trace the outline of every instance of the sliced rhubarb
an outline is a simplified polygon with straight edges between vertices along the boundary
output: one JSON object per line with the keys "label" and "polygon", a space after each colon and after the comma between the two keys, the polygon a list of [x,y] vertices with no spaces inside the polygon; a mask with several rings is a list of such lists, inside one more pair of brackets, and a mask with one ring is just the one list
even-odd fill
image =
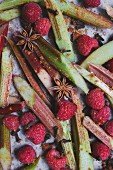
{"label": "sliced rhubarb", "polygon": [[5,114],[3,115],[8,114],[15,112],[21,111],[26,105],[25,106],[25,102],[20,102],[16,104],[12,104],[4,108],[0,108],[0,115]]}
{"label": "sliced rhubarb", "polygon": [[[8,32],[8,23],[5,24],[0,27],[0,57],[2,52],[3,48],[5,44],[5,39],[4,36],[7,36],[7,32]],[[1,59],[0,60],[1,60]],[[1,62],[1,61],[0,61]]]}
{"label": "sliced rhubarb", "polygon": [[72,134],[74,141],[75,147],[74,145],[76,157],[79,169],[80,170],[85,170],[89,169],[94,170],[93,161],[93,160],[90,154],[91,152],[90,143],[89,139],[88,132],[84,126],[82,124],[82,120],[84,116],[84,113],[81,111],[83,111],[83,107],[79,98],[76,93],[75,95],[73,91],[72,94],[72,98],[73,102],[77,105],[77,112],[75,114],[75,118],[72,119]]}
{"label": "sliced rhubarb", "polygon": [[29,82],[37,93],[38,93],[43,100],[49,105],[50,105],[50,103],[45,95],[35,80],[32,75],[32,74],[29,69],[26,63],[24,58],[22,56],[20,52],[15,44],[11,39],[7,38],[7,40],[11,47],[17,59],[18,60],[21,67]]}
{"label": "sliced rhubarb", "polygon": [[19,9],[18,9],[14,8],[16,9],[5,10],[7,11],[0,12],[0,26],[15,18],[18,18],[16,17],[20,16],[20,12]]}
{"label": "sliced rhubarb", "polygon": [[94,73],[91,73],[82,67],[78,65],[75,65],[75,69],[88,81],[94,85],[100,88],[101,89],[107,94],[113,98],[113,90],[108,86],[101,80],[97,77],[96,77]]}
{"label": "sliced rhubarb", "polygon": [[[6,47],[5,47],[2,53],[1,67],[0,84],[0,106],[2,106],[6,107],[8,104],[9,93],[11,80],[12,74],[11,59],[9,58],[10,54],[9,49]],[[9,170],[11,166],[11,161],[10,144],[10,131],[2,124],[2,120],[0,116],[0,169],[7,170]]]}
{"label": "sliced rhubarb", "polygon": [[10,133],[7,127],[2,124],[2,120],[0,118],[0,169],[5,170],[9,170],[11,166],[11,157],[10,150],[11,152],[10,145]]}
{"label": "sliced rhubarb", "polygon": [[[18,76],[15,76],[14,78],[14,82],[16,87],[18,91],[25,101],[26,103],[29,107],[36,115],[42,122],[45,126],[52,134],[54,137],[55,135],[58,140],[60,140],[63,136],[63,130],[60,124],[57,119],[56,119],[51,111],[48,107],[38,95],[30,86],[25,80]],[[55,129],[57,129],[57,133],[56,135]]]}
{"label": "sliced rhubarb", "polygon": [[36,74],[43,84],[47,89],[50,93],[52,95],[53,94],[52,91],[49,90],[50,87],[52,87],[52,82],[51,78],[45,69],[44,69],[36,55],[35,56],[34,52],[31,52],[27,50],[22,50],[22,52],[25,57],[33,69]]}
{"label": "sliced rhubarb", "polygon": [[[76,18],[85,22],[89,24],[94,25],[98,27],[104,28],[108,28],[112,27],[112,22],[104,17],[101,16],[90,11],[86,9],[69,2],[68,2],[65,0],[56,0],[57,3],[61,11],[65,14],[72,17]],[[13,8],[26,3],[30,2],[34,2],[41,3],[43,5],[44,5],[44,1],[42,0],[12,0],[8,1],[10,0],[6,0],[0,4],[0,10],[4,10]]]}
{"label": "sliced rhubarb", "polygon": [[100,79],[106,84],[110,87],[113,87],[113,73],[112,73],[108,70],[102,66],[93,64],[89,64],[89,71],[94,73],[96,77],[98,77]]}
{"label": "sliced rhubarb", "polygon": [[37,44],[41,52],[47,61],[60,72],[69,79],[76,85],[80,88],[86,93],[87,93],[89,89],[88,89],[87,85],[82,77],[74,67],[69,60],[66,59],[62,54],[43,38],[44,37],[39,36],[39,37],[36,41]]}
{"label": "sliced rhubarb", "polygon": [[[48,13],[51,23],[55,38],[56,43],[61,52],[63,52],[63,55],[71,62],[77,61],[77,55],[76,58],[72,47],[72,46],[69,35],[67,28],[66,23],[63,16],[61,11],[58,5],[56,0],[44,0]],[[50,11],[56,11],[56,14],[53,12]]]}
{"label": "sliced rhubarb", "polygon": [[64,150],[64,153],[66,157],[66,162],[69,168],[75,170],[77,170],[77,164],[75,159],[74,154],[73,146],[71,137],[68,125],[66,121],[60,121],[61,125],[62,125],[64,134],[63,138],[68,141],[70,142],[64,142],[62,139],[62,143],[61,143]]}
{"label": "sliced rhubarb", "polygon": [[91,63],[95,64],[102,65],[108,61],[113,58],[113,54],[112,50],[113,46],[113,41],[112,41],[110,42],[109,42],[106,44],[102,46],[89,55],[82,63],[81,66],[87,69],[88,69],[88,64]]}
{"label": "sliced rhubarb", "polygon": [[84,117],[83,121],[83,125],[91,132],[100,140],[105,144],[111,149],[113,150],[113,138],[107,134],[106,134],[104,130],[96,124],[90,119],[91,118],[87,116],[85,117]]}
{"label": "sliced rhubarb", "polygon": [[12,75],[12,69],[10,56],[10,52],[8,48],[9,47],[5,47],[3,50],[2,54],[1,67],[1,74],[0,89],[0,107],[3,107],[7,105],[8,103],[9,93],[11,81]]}
{"label": "sliced rhubarb", "polygon": [[56,79],[60,79],[61,77],[58,71],[51,66],[46,60],[42,54],[37,46],[34,46],[34,49],[40,60],[40,62],[46,70],[51,77],[51,78]]}

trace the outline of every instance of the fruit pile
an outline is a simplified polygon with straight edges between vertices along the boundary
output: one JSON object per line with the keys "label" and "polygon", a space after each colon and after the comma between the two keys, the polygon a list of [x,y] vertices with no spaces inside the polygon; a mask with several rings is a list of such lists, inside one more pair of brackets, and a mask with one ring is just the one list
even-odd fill
{"label": "fruit pile", "polygon": [[[0,65],[1,69],[0,80],[0,154],[0,165],[1,169],[6,170],[12,169],[12,160],[11,156],[12,152],[15,157],[14,159],[21,163],[23,167],[16,167],[17,169],[34,170],[38,168],[39,161],[43,157],[48,166],[53,170],[94,170],[93,158],[98,160],[105,161],[107,169],[109,170],[112,165],[107,166],[107,160],[112,159],[113,141],[113,121],[112,117],[113,97],[113,54],[112,50],[113,46],[113,40],[103,45],[104,39],[97,33],[93,38],[85,34],[82,29],[85,27],[84,22],[97,27],[110,29],[113,25],[112,21],[90,11],[85,8],[95,8],[102,4],[99,0],[84,0],[83,4],[85,9],[67,1],[56,0],[42,0],[33,2],[33,0],[17,0],[10,1],[5,0],[0,5]],[[21,24],[22,31],[16,31],[11,36],[7,36],[10,20],[18,17]],[[11,150],[11,144],[10,135],[15,137],[15,143],[22,142],[20,132],[30,143],[22,145],[13,151]],[[22,72],[23,73],[18,75],[14,74],[14,63],[11,56],[15,56]],[[35,148],[35,145],[40,145],[43,151],[41,156]],[[17,95],[11,96],[11,88],[13,84]],[[50,39],[56,41],[52,44],[47,41],[45,36],[50,36]],[[51,134],[55,140],[50,144]],[[92,140],[89,140],[89,132],[91,132],[90,136]],[[70,33],[73,38],[71,43]],[[67,19],[63,14],[68,15]],[[84,101],[82,99],[85,94]],[[77,13],[79,9],[79,16]],[[54,46],[55,42],[57,46]]]}

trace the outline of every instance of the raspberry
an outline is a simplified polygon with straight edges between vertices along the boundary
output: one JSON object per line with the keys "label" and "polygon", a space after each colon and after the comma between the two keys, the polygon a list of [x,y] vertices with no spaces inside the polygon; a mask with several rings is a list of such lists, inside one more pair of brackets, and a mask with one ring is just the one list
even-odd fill
{"label": "raspberry", "polygon": [[59,170],[69,170],[66,168],[62,168]]}
{"label": "raspberry", "polygon": [[62,120],[66,120],[71,119],[74,115],[76,111],[77,107],[75,104],[69,101],[63,99],[58,103],[59,105],[59,110],[57,114],[57,119]]}
{"label": "raspberry", "polygon": [[42,35],[43,36],[47,35],[51,27],[51,24],[48,18],[41,18],[41,19],[36,21],[34,27],[34,28],[37,33]]}
{"label": "raspberry", "polygon": [[23,126],[25,126],[28,125],[31,121],[33,126],[36,121],[36,119],[35,115],[30,112],[27,112],[23,114],[20,119],[20,124]]}
{"label": "raspberry", "polygon": [[47,153],[46,157],[46,160],[49,166],[54,170],[59,170],[65,166],[66,164],[66,157],[64,156],[60,156],[60,154],[57,150],[53,149],[52,149]]}
{"label": "raspberry", "polygon": [[3,118],[3,124],[10,130],[17,131],[17,130],[19,127],[19,121],[18,116],[14,115],[8,115],[10,116],[5,116],[7,117]]}
{"label": "raspberry", "polygon": [[101,142],[96,142],[92,144],[92,153],[93,157],[99,158],[98,157],[102,160],[106,160],[110,155],[110,150],[106,145]]}
{"label": "raspberry", "polygon": [[106,63],[106,65],[107,69],[111,72],[113,73],[113,59],[112,59],[110,60]]}
{"label": "raspberry", "polygon": [[17,158],[20,162],[25,164],[29,164],[34,162],[36,158],[36,153],[32,146],[28,145],[26,145],[20,148],[19,149],[17,153]]}
{"label": "raspberry", "polygon": [[86,8],[91,7],[98,7],[100,4],[101,3],[100,0],[84,0],[84,5]]}
{"label": "raspberry", "polygon": [[93,51],[99,47],[98,41],[97,40],[90,37],[86,35],[82,35],[78,38],[77,43],[78,49],[81,55],[86,56],[87,56]]}
{"label": "raspberry", "polygon": [[97,88],[93,90],[92,90],[87,94],[86,99],[86,103],[91,107],[96,110],[99,110],[104,107],[105,103],[104,97],[104,93],[100,90],[102,89]]}
{"label": "raspberry", "polygon": [[27,138],[35,144],[37,145],[38,144],[42,143],[44,141],[45,133],[46,135],[46,130],[43,124],[39,123],[33,126],[28,130],[27,130],[25,134]]}
{"label": "raspberry", "polygon": [[26,4],[25,4],[22,9],[22,17],[24,20],[25,21],[28,23],[33,23],[37,20],[40,19],[42,12],[41,8],[40,7],[37,3],[33,2],[31,2]]}
{"label": "raspberry", "polygon": [[107,122],[105,126],[105,131],[110,135],[113,137],[113,120],[111,120]]}
{"label": "raspberry", "polygon": [[98,123],[96,124],[102,125],[109,119],[110,115],[110,108],[106,106],[104,106],[101,110],[97,111],[98,110],[93,110],[92,108],[91,112],[91,116],[95,123]]}

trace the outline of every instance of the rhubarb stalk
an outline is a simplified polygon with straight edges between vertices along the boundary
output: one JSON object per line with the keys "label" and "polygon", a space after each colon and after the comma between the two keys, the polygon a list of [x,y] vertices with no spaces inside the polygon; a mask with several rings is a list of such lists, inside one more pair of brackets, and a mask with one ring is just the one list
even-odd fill
{"label": "rhubarb stalk", "polygon": [[[11,61],[9,57],[10,53],[8,48],[6,47],[5,47],[2,53],[1,68],[0,86],[0,105],[5,107],[6,106],[8,105],[8,99],[9,95],[10,85],[12,74]],[[1,117],[0,118],[0,169],[5,170],[10,170],[11,162],[10,145],[10,130],[9,132],[8,128],[3,125]]]}
{"label": "rhubarb stalk", "polygon": [[36,41],[39,48],[41,52],[47,61],[60,72],[69,79],[76,85],[80,88],[87,94],[88,92],[88,88],[84,80],[80,74],[76,70],[69,60],[66,59],[62,54],[63,53],[61,53],[53,47],[52,47],[50,43],[47,42],[44,38],[40,36]]}
{"label": "rhubarb stalk", "polygon": [[85,69],[78,65],[75,65],[76,70],[88,81],[94,85],[98,87],[104,91],[104,92],[113,98],[113,90],[111,89],[109,89],[111,88],[104,83],[104,82],[94,75],[94,73],[91,73]]}
{"label": "rhubarb stalk", "polygon": [[66,140],[71,140],[68,142],[63,142],[63,139],[62,142],[62,147],[63,147],[66,158],[66,163],[69,167],[70,169],[77,170],[77,166],[74,155],[73,146],[71,137],[68,125],[66,121],[60,121],[61,125],[62,125],[64,134],[63,138]]}
{"label": "rhubarb stalk", "polygon": [[77,112],[75,114],[75,118],[72,119],[72,132],[75,145],[74,144],[75,150],[76,158],[78,162],[78,164],[79,170],[87,170],[89,169],[94,170],[93,161],[93,160],[90,154],[91,152],[90,143],[89,139],[88,132],[84,126],[82,124],[82,120],[84,116],[84,115],[83,111],[82,113],[83,107],[80,100],[77,95],[72,92],[72,98],[73,102],[77,105]]}
{"label": "rhubarb stalk", "polygon": [[87,69],[88,69],[88,64],[91,63],[95,64],[102,65],[108,61],[113,58],[113,54],[112,50],[113,46],[113,41],[112,41],[110,42],[109,42],[106,44],[102,46],[89,55],[82,63],[81,66]]}
{"label": "rhubarb stalk", "polygon": [[[111,25],[113,25],[111,21],[107,19],[106,18],[94,13],[86,9],[69,2],[65,1],[67,0],[60,1],[62,0],[56,0],[57,3],[61,11],[68,16],[81,20],[84,22],[89,24],[92,25],[103,28],[109,28],[113,26]],[[35,2],[40,3],[44,5],[44,1],[42,0],[9,0],[11,1],[6,0],[8,1],[3,1],[0,5],[0,10],[5,10],[13,8],[26,3],[31,2]]]}
{"label": "rhubarb stalk", "polygon": [[1,61],[1,55],[3,48],[5,44],[5,40],[4,36],[7,36],[8,29],[8,25],[10,24],[7,23],[3,25],[0,27],[0,63]]}
{"label": "rhubarb stalk", "polygon": [[[63,131],[61,126],[57,119],[56,119],[51,111],[48,107],[38,95],[30,86],[25,80],[18,76],[15,76],[14,78],[14,82],[16,87],[18,91],[25,101],[26,103],[29,107],[36,115],[42,122],[47,128],[51,133],[54,136],[59,140],[61,140],[63,136]],[[57,129],[57,134],[55,133],[55,129]]]}
{"label": "rhubarb stalk", "polygon": [[8,48],[9,47],[5,47],[3,50],[2,55],[2,59],[1,63],[2,61],[1,68],[1,74],[0,89],[0,107],[3,107],[7,105],[8,103],[9,93],[11,81],[12,75],[12,69],[10,56],[10,52]]}
{"label": "rhubarb stalk", "polygon": [[11,104],[7,106],[4,108],[0,108],[0,115],[4,115],[9,114],[15,112],[21,111],[25,106],[25,102],[19,102],[15,104]]}
{"label": "rhubarb stalk", "polygon": [[58,71],[55,69],[47,62],[42,54],[37,46],[34,46],[34,49],[36,53],[40,60],[40,62],[46,70],[51,77],[51,78],[56,79],[60,79],[61,77]]}
{"label": "rhubarb stalk", "polygon": [[91,118],[87,116],[85,117],[84,117],[83,121],[83,125],[91,132],[100,140],[111,149],[113,150],[113,138],[107,134],[106,134],[104,130],[96,124],[90,119]]}
{"label": "rhubarb stalk", "polygon": [[0,12],[0,26],[6,23],[11,20],[20,16],[20,12],[18,8],[17,9],[15,8],[16,9],[5,10],[7,11]]}
{"label": "rhubarb stalk", "polygon": [[35,80],[32,75],[32,74],[29,69],[26,63],[24,58],[22,56],[20,52],[15,44],[11,39],[7,38],[7,40],[11,47],[17,59],[18,60],[21,67],[29,82],[32,86],[34,89],[40,96],[44,101],[46,104],[50,105],[50,103],[45,95]]}
{"label": "rhubarb stalk", "polygon": [[34,52],[31,52],[27,50],[22,50],[22,52],[25,57],[31,66],[38,77],[49,92],[52,96],[53,95],[52,91],[48,89],[51,87],[52,87],[52,79],[51,78],[45,69],[44,69],[36,55],[35,56]]}
{"label": "rhubarb stalk", "polygon": [[[76,59],[74,53],[70,39],[66,24],[66,23],[63,16],[61,11],[55,0],[44,0],[49,16],[52,26],[53,31],[55,36],[56,43],[58,47],[65,57],[71,62],[77,61],[77,57],[76,55]],[[56,10],[56,15],[55,13]],[[55,12],[52,12],[53,11]]]}

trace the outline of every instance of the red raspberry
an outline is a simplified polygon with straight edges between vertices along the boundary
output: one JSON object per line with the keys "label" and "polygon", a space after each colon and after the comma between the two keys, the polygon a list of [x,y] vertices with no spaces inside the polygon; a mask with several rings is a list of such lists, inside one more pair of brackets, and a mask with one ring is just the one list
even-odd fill
{"label": "red raspberry", "polygon": [[60,156],[60,154],[57,150],[53,149],[52,149],[47,153],[46,157],[46,160],[49,166],[54,170],[59,170],[65,166],[66,164],[66,157],[64,156]]}
{"label": "red raspberry", "polygon": [[34,28],[37,33],[42,35],[43,36],[47,35],[51,27],[51,24],[48,18],[41,18],[41,19],[36,21],[34,27]]}
{"label": "red raspberry", "polygon": [[91,107],[96,110],[99,110],[104,107],[105,103],[104,97],[104,93],[100,90],[102,89],[97,88],[93,90],[92,90],[87,94],[86,99],[86,103]]}
{"label": "red raspberry", "polygon": [[10,116],[5,116],[7,117],[3,118],[3,124],[10,130],[17,131],[19,127],[19,121],[18,116],[14,115],[8,115]]}
{"label": "red raspberry", "polygon": [[92,144],[92,154],[93,156],[98,158],[98,157],[102,160],[106,160],[110,155],[110,150],[106,145],[101,142],[96,142]]}
{"label": "red raspberry", "polygon": [[110,108],[106,106],[104,106],[101,110],[97,111],[98,110],[93,110],[92,108],[91,112],[91,116],[95,123],[98,123],[96,124],[102,125],[109,119],[110,115]]}
{"label": "red raspberry", "polygon": [[62,168],[59,170],[69,170],[66,168]]}
{"label": "red raspberry", "polygon": [[31,2],[26,4],[25,4],[22,9],[22,17],[24,20],[25,21],[28,23],[33,23],[37,20],[40,19],[42,12],[41,8],[40,7],[37,3],[33,2]]}
{"label": "red raspberry", "polygon": [[81,55],[86,56],[88,56],[92,51],[93,49],[93,51],[99,47],[98,41],[97,40],[90,37],[86,35],[82,35],[78,38],[77,43],[78,49]]}
{"label": "red raspberry", "polygon": [[28,145],[26,145],[20,148],[19,149],[17,153],[17,158],[20,162],[25,164],[29,164],[34,162],[36,158],[36,153],[32,146]]}
{"label": "red raspberry", "polygon": [[66,120],[71,119],[74,115],[76,111],[77,107],[75,104],[69,101],[63,99],[58,103],[59,105],[59,110],[57,114],[57,119],[62,120]]}
{"label": "red raspberry", "polygon": [[36,118],[34,114],[30,112],[27,112],[23,114],[20,119],[20,124],[23,126],[25,126],[28,125],[31,121],[33,126],[36,121]]}
{"label": "red raspberry", "polygon": [[111,72],[113,73],[113,59],[112,59],[110,60],[106,63],[106,65],[107,69]]}
{"label": "red raspberry", "polygon": [[107,122],[105,126],[105,131],[110,135],[113,137],[113,120],[111,120]]}
{"label": "red raspberry", "polygon": [[86,8],[91,7],[98,7],[100,4],[101,3],[100,0],[84,0],[84,5]]}
{"label": "red raspberry", "polygon": [[46,135],[46,130],[43,124],[39,123],[33,126],[28,130],[27,130],[25,134],[27,138],[35,144],[37,145],[38,144],[42,143],[44,141],[45,133]]}

